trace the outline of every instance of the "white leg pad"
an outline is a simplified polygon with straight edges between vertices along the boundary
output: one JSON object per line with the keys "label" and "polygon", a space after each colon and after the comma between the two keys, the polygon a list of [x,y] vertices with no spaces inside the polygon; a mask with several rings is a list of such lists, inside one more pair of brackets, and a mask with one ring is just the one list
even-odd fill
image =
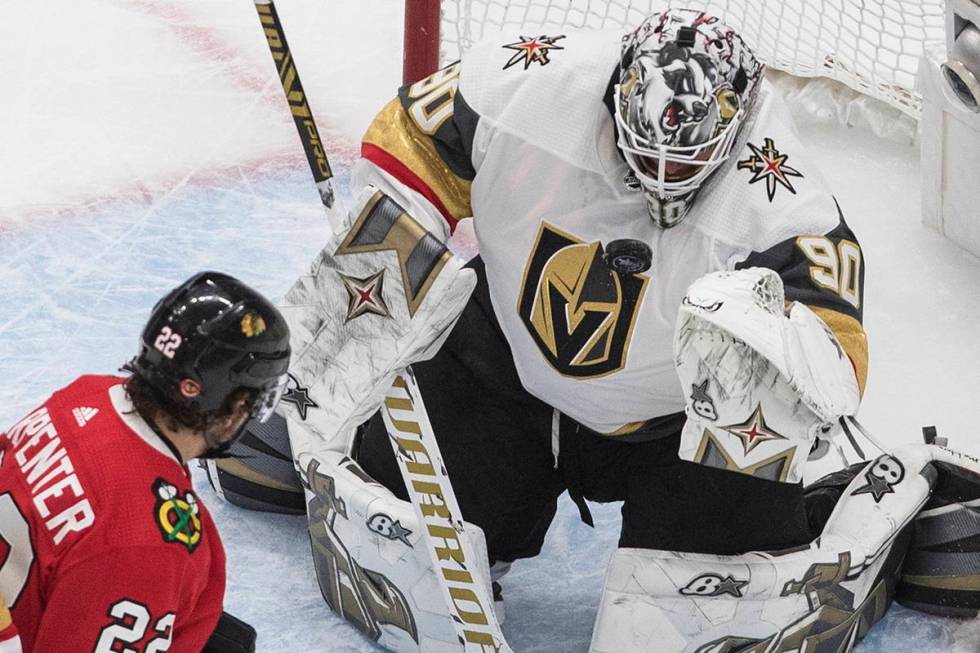
{"label": "white leg pad", "polygon": [[896,536],[906,528],[928,498],[936,475],[929,462],[947,454],[935,447],[908,446],[869,462],[847,487],[819,537],[806,547],[778,552],[756,552],[727,556],[640,549],[618,549],[611,558],[590,649],[595,653],[657,652],[662,653],[719,653],[732,650],[769,651],[848,650],[883,614],[890,603],[904,550],[891,555]]}
{"label": "white leg pad", "polygon": [[[425,535],[411,503],[399,500],[386,488],[370,479],[351,459],[338,452],[322,451],[303,470],[314,564],[322,593],[332,609],[388,651],[438,653],[463,650],[441,592],[423,539]],[[483,531],[474,524],[465,523],[459,538],[468,537],[478,558],[468,571],[490,591],[490,574]]]}

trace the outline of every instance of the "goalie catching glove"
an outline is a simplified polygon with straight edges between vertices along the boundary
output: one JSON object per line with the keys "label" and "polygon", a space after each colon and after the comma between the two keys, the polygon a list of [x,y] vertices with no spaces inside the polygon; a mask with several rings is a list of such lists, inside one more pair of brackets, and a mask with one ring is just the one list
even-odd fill
{"label": "goalie catching glove", "polygon": [[828,432],[841,416],[855,413],[859,403],[858,383],[850,361],[830,329],[806,306],[797,302],[785,307],[782,281],[776,272],[761,268],[708,274],[691,285],[679,311],[674,343],[675,363],[687,400],[680,458],[773,481],[800,482],[807,455],[817,435]]}

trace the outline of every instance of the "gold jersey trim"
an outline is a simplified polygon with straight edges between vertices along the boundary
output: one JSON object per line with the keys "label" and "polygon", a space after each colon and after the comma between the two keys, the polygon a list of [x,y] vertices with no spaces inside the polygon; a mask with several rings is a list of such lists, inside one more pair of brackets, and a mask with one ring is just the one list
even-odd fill
{"label": "gold jersey trim", "polygon": [[866,334],[860,322],[854,318],[843,313],[828,308],[808,306],[832,331],[851,360],[854,366],[861,396],[863,396],[866,384],[868,372],[868,344]]}
{"label": "gold jersey trim", "polygon": [[278,480],[267,474],[251,469],[240,461],[234,458],[221,458],[216,461],[217,468],[237,478],[257,484],[266,487],[287,492],[297,492],[297,487]]}
{"label": "gold jersey trim", "polygon": [[651,420],[642,420],[625,424],[611,433],[602,434],[608,436],[619,436],[628,435],[634,433],[647,424]]}
{"label": "gold jersey trim", "polygon": [[457,220],[472,216],[472,209],[470,203],[471,182],[454,174],[436,150],[432,138],[424,133],[406,114],[397,98],[390,101],[374,119],[364,136],[363,143],[380,148],[411,170],[439,199],[453,218]]}

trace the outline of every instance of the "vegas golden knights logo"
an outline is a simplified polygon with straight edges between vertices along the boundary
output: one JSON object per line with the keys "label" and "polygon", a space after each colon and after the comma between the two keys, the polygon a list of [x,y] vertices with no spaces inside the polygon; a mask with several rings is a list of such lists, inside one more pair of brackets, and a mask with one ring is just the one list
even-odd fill
{"label": "vegas golden knights logo", "polygon": [[374,251],[394,251],[397,256],[410,317],[414,315],[442,268],[451,259],[451,254],[444,244],[420,225],[391,198],[379,190],[368,202],[334,254],[339,256]]}
{"label": "vegas golden knights logo", "polygon": [[603,260],[603,248],[600,242],[586,243],[543,222],[525,270],[518,306],[519,315],[543,355],[554,368],[563,375],[580,378],[599,377],[619,370],[624,366],[637,315],[649,277],[642,274],[619,274],[610,269]]}

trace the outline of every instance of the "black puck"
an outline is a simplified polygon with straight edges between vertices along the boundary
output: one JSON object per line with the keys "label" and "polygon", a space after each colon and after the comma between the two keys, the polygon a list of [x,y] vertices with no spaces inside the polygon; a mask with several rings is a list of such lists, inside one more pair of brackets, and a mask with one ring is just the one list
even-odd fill
{"label": "black puck", "polygon": [[633,239],[618,239],[608,243],[605,249],[604,258],[609,268],[620,274],[635,274],[644,272],[652,266],[652,248],[645,242]]}

